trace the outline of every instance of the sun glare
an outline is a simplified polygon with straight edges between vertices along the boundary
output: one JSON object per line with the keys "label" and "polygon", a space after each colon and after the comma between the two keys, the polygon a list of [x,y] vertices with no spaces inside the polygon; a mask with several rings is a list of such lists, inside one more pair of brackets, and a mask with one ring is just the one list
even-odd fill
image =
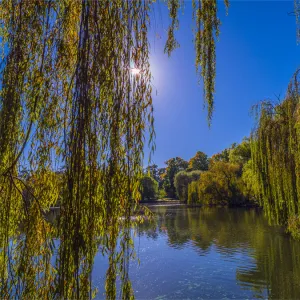
{"label": "sun glare", "polygon": [[136,75],[140,74],[141,70],[137,68],[131,68],[131,71],[132,75]]}

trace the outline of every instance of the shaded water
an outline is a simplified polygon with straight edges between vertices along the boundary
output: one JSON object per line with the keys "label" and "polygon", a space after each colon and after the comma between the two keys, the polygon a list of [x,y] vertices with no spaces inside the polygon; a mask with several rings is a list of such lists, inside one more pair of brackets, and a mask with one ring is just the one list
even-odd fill
{"label": "shaded water", "polygon": [[[142,224],[136,231],[135,246],[137,257],[141,260],[139,265],[136,260],[131,262],[129,273],[136,299],[219,299],[223,298],[238,299],[244,298],[295,299],[300,299],[300,242],[293,241],[279,226],[269,226],[261,211],[253,209],[197,208],[163,206],[151,208],[155,214],[155,222]],[[99,287],[98,299],[102,297],[103,283],[107,263],[101,255],[96,255],[93,273],[93,285]]]}

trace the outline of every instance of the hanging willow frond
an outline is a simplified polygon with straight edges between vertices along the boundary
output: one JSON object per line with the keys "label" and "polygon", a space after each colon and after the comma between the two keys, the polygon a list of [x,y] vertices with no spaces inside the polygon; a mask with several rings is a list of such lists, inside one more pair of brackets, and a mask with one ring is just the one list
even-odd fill
{"label": "hanging willow frond", "polygon": [[[150,144],[154,146],[154,125],[148,34],[151,18],[152,0],[65,0],[61,1],[47,0],[2,0],[0,8],[0,30],[3,61],[0,68],[0,278],[0,298],[17,298],[40,299],[49,298],[84,299],[93,297],[93,288],[90,278],[95,256],[99,249],[108,256],[109,262],[106,279],[105,293],[108,298],[117,298],[116,281],[119,273],[121,281],[121,296],[127,299],[133,295],[128,275],[128,263],[133,250],[130,228],[132,224],[130,217],[136,208],[139,198],[139,179],[142,173],[142,167],[145,132],[149,130]],[[209,121],[212,115],[215,72],[215,39],[218,33],[218,25],[216,1],[203,1],[196,6],[196,64],[198,72],[204,77]],[[178,46],[174,35],[179,23],[177,14],[182,6],[182,1],[170,0],[168,4],[170,10],[171,24],[165,50],[169,54]],[[53,225],[46,221],[47,213],[58,205],[60,209],[58,220]],[[138,75],[131,73],[132,67],[141,70]]]}
{"label": "hanging willow frond", "polygon": [[[207,117],[209,125],[211,124],[214,106],[215,81],[216,73],[216,40],[220,33],[219,28],[221,23],[217,15],[218,11],[217,0],[192,0],[193,14],[193,18],[195,22],[194,37],[194,44],[196,55],[195,63],[197,75],[199,76],[199,84],[201,80],[203,80],[205,105],[207,105],[208,113]],[[184,5],[184,0],[167,0],[169,11],[169,15],[171,19],[171,23],[168,29],[168,33],[167,40],[164,51],[170,56],[175,49],[179,47],[179,44],[175,37],[175,33],[179,27],[179,13]],[[225,0],[224,2],[227,10],[229,6],[229,1]]]}
{"label": "hanging willow frond", "polygon": [[[196,59],[195,63],[197,72],[199,79],[203,79],[205,102],[207,104],[209,125],[211,123],[214,105],[215,80],[216,72],[216,40],[219,35],[219,31],[220,21],[217,15],[217,0],[193,0],[192,4],[194,9],[194,19],[196,24],[195,35],[195,41]],[[224,1],[227,8],[229,7],[229,1]]]}
{"label": "hanging willow frond", "polygon": [[258,187],[259,195],[258,196],[265,211],[271,220],[275,220],[277,223],[286,225],[289,218],[295,215],[299,214],[300,185],[299,170],[300,172],[299,123],[299,69],[293,77],[288,88],[286,99],[279,104],[274,105],[269,101],[264,101],[257,107],[256,114],[258,123],[252,135],[252,155],[254,170],[259,188]]}
{"label": "hanging willow frond", "polygon": [[300,22],[300,1],[298,0],[294,0],[294,10],[293,15],[295,15],[296,19],[296,23],[297,27],[296,28],[296,33],[297,43],[299,43],[300,39],[300,26],[299,28]]}

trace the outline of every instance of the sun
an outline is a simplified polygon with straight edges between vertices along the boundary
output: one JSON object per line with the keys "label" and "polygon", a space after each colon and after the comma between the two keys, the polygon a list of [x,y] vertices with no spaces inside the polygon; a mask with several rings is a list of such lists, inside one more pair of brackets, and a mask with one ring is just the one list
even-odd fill
{"label": "sun", "polygon": [[131,72],[132,75],[136,75],[140,74],[141,70],[137,68],[133,68],[129,69],[131,70]]}

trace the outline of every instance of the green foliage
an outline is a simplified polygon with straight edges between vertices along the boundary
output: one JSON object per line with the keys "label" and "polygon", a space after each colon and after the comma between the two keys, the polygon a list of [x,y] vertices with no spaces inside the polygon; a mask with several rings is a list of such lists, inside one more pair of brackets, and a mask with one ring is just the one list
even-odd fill
{"label": "green foliage", "polygon": [[177,197],[178,195],[179,200],[183,201],[187,201],[188,199],[188,187],[190,183],[199,179],[202,172],[200,171],[191,171],[193,172],[179,171],[175,176],[174,181],[174,185],[176,189]]}
{"label": "green foliage", "polygon": [[154,199],[157,199],[158,193],[158,184],[156,180],[149,176],[143,176],[140,180],[140,185],[141,199],[142,201]]}
{"label": "green foliage", "polygon": [[247,199],[248,199],[253,203],[259,204],[259,187],[256,178],[254,170],[252,158],[244,164],[242,169],[243,193]]}
{"label": "green foliage", "polygon": [[208,157],[206,154],[200,151],[198,151],[194,157],[189,160],[188,169],[189,171],[193,171],[198,170],[203,171],[208,170],[208,163],[209,165]]}
{"label": "green foliage", "polygon": [[264,101],[255,107],[257,121],[257,125],[252,135],[251,149],[253,158],[253,170],[255,177],[256,194],[259,200],[270,220],[274,220],[277,223],[286,225],[288,220],[299,213],[300,185],[300,162],[299,133],[299,89],[298,77],[299,71],[297,71],[289,86],[287,95],[284,101],[274,106],[270,101]]}

